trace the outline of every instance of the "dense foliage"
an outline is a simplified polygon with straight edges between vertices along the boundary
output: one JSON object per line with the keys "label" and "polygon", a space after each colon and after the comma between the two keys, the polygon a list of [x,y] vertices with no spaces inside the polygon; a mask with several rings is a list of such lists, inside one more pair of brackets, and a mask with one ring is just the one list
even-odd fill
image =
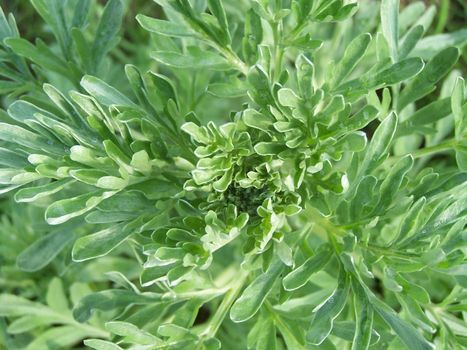
{"label": "dense foliage", "polygon": [[[129,349],[213,350],[218,349],[355,349],[465,349],[467,345],[467,100],[462,68],[467,28],[436,34],[432,29],[437,9],[418,0],[405,7],[396,0],[350,2],[341,0],[158,0],[153,4],[116,0],[100,3],[89,0],[29,0],[41,19],[35,42],[21,37],[13,16],[0,9],[0,90],[4,109],[0,111],[0,191],[3,195],[0,233],[0,348],[29,350],[87,348],[102,350]],[[446,19],[437,21],[436,30],[442,30]]]}

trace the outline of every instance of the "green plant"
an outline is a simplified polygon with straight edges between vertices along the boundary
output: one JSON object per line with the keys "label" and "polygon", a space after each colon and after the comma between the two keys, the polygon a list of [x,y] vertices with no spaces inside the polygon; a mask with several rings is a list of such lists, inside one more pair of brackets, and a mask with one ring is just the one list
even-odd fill
{"label": "green plant", "polygon": [[352,2],[337,0],[255,0],[251,1],[157,0],[165,15],[165,20],[140,14],[135,18],[151,37],[133,28],[116,48],[122,19],[131,6],[130,1],[109,0],[104,7],[90,0],[30,0],[56,40],[53,46],[38,40],[35,45],[20,37],[13,17],[0,12],[0,90],[6,110],[0,110],[0,178],[5,199],[0,238],[0,345],[10,349],[57,349],[87,346],[96,349],[337,349],[461,349],[467,346],[466,302],[467,108],[465,83],[455,66],[467,39],[467,29],[426,36],[437,10],[417,1],[400,10],[398,0]]}

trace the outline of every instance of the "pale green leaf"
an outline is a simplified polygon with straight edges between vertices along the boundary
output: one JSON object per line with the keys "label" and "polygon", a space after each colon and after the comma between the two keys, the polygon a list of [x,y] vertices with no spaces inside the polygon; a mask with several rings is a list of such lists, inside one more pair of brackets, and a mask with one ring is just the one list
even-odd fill
{"label": "pale green leaf", "polygon": [[196,36],[196,33],[190,30],[184,26],[180,23],[176,23],[169,21],[152,18],[141,14],[137,14],[136,18],[139,24],[145,29],[151,32],[158,33],[156,34],[172,37],[191,37]]}
{"label": "pale green leaf", "polygon": [[337,287],[328,299],[327,299],[314,310],[314,316],[311,324],[307,331],[306,336],[307,342],[316,345],[322,344],[332,331],[334,319],[340,314],[345,305],[350,287],[350,276],[342,269],[340,273]]}
{"label": "pale green leaf", "polygon": [[25,271],[31,272],[40,270],[48,264],[75,238],[72,232],[68,229],[61,229],[59,230],[53,231],[40,238],[19,254],[16,261],[19,268]]}
{"label": "pale green leaf", "polygon": [[230,311],[230,318],[235,322],[243,322],[254,316],[258,311],[270,292],[274,283],[282,271],[284,266],[281,260],[275,260],[270,266],[267,271],[256,278],[243,292],[233,305]]}
{"label": "pale green leaf", "polygon": [[291,291],[299,288],[305,285],[311,278],[314,273],[319,271],[326,265],[332,255],[328,249],[323,249],[315,255],[307,260],[301,265],[295,269],[285,276],[282,282],[285,289]]}

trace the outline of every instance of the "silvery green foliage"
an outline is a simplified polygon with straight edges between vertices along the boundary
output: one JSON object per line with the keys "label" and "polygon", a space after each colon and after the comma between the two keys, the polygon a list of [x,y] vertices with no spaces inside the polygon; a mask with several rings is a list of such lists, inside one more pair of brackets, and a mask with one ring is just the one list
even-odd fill
{"label": "silvery green foliage", "polygon": [[[224,1],[218,0],[157,0],[167,19],[156,19],[140,13],[136,19],[151,36],[150,43],[137,43],[150,59],[150,70],[130,64],[121,67],[113,54],[127,2],[109,0],[102,10],[92,1],[30,0],[56,39],[57,45],[50,47],[40,40],[33,44],[20,37],[13,17],[0,12],[0,87],[6,111],[0,111],[0,168],[1,193],[11,193],[18,204],[6,210],[1,224],[0,317],[0,346],[31,349],[68,348],[84,339],[87,349],[296,349],[461,349],[467,346],[466,302],[467,110],[465,81],[454,67],[467,40],[466,30],[426,37],[436,10],[417,1],[399,10],[399,1],[283,0]],[[91,24],[89,12],[100,14],[100,21]],[[55,277],[41,282],[43,272]],[[128,81],[122,83],[123,68]]]}

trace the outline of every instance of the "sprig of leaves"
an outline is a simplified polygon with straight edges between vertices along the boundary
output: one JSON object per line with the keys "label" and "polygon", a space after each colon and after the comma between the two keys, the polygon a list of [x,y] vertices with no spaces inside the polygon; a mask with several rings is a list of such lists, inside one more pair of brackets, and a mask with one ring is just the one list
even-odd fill
{"label": "sprig of leaves", "polygon": [[[160,0],[165,19],[137,15],[140,26],[151,33],[151,41],[138,43],[154,61],[150,70],[127,63],[118,74],[125,73],[126,84],[105,67],[117,60],[112,55],[126,6],[119,0],[109,0],[102,9],[100,19],[94,27],[87,18],[99,5],[89,1],[47,1],[31,1],[49,27],[59,46],[51,48],[38,39],[36,45],[20,37],[13,18],[0,13],[0,91],[6,95],[0,123],[0,191],[31,207],[48,225],[27,227],[28,245],[16,243],[17,228],[0,236],[8,248],[0,250],[10,272],[2,269],[0,282],[16,271],[47,271],[47,279],[58,273],[72,284],[75,270],[83,266],[83,277],[92,287],[78,301],[71,290],[72,314],[59,279],[50,279],[48,291],[33,277],[32,292],[20,282],[4,283],[0,344],[13,348],[16,341],[29,348],[71,346],[85,338],[84,345],[96,349],[303,349],[348,347],[354,349],[407,349],[460,348],[466,345],[465,296],[467,185],[467,108],[465,82],[455,67],[466,39],[464,31],[428,36],[434,10],[419,2],[401,9],[397,0],[359,4],[345,1],[240,1],[236,8],[226,1]],[[15,207],[4,212],[4,228],[21,226]],[[108,273],[102,279],[93,270]]]}

